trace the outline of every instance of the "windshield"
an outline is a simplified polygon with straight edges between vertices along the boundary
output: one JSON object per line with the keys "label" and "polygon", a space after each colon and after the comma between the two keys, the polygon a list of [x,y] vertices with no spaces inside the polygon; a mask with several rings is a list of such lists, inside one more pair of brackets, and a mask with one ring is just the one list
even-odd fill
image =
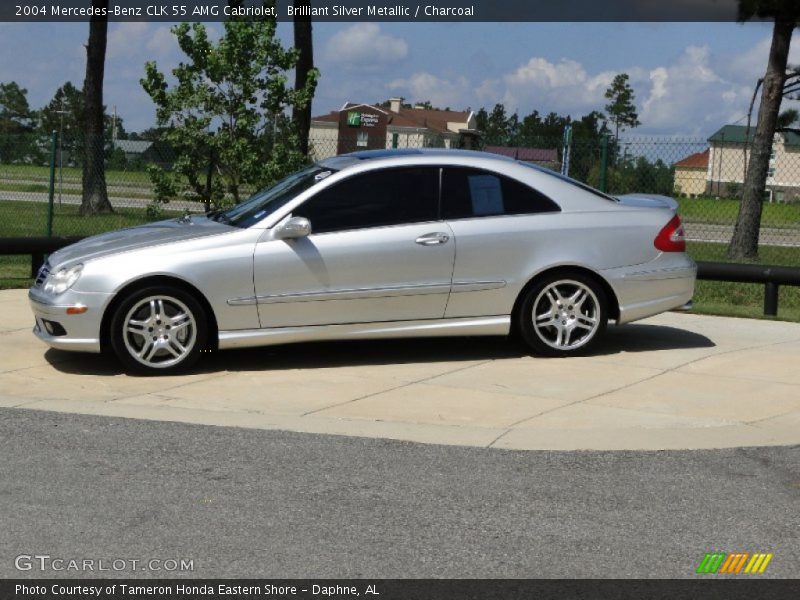
{"label": "windshield", "polygon": [[272,186],[259,191],[243,202],[227,210],[210,214],[209,218],[242,228],[249,227],[261,220],[289,202],[303,192],[333,173],[333,170],[314,165],[289,176]]}
{"label": "windshield", "polygon": [[618,199],[577,180],[546,168],[526,162],[518,161],[519,164],[536,170],[543,173],[569,183],[595,195],[611,201],[618,202]]}

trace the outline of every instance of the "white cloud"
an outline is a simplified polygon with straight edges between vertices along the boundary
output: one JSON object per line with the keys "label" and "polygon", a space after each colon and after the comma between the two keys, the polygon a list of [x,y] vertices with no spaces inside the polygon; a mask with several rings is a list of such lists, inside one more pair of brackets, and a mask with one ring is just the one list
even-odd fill
{"label": "white cloud", "polygon": [[408,56],[409,48],[405,40],[382,32],[380,26],[375,23],[359,23],[339,31],[330,38],[325,47],[324,59],[328,61],[346,66],[377,66],[402,60]]}
{"label": "white cloud", "polygon": [[[629,73],[642,126],[628,133],[632,135],[676,135],[688,137],[705,137],[725,123],[739,122],[746,113],[755,79],[764,74],[770,39],[768,35],[749,46],[745,45],[733,53],[713,52],[714,43],[690,43],[679,53],[644,66],[637,55],[630,55],[625,63],[592,68],[589,61],[576,56],[531,55],[497,70],[495,66],[459,71],[446,67],[409,68],[417,61],[401,61],[410,56],[411,50],[404,41],[389,35],[376,24],[357,24],[336,33],[324,47],[323,55],[331,67],[322,66],[328,80],[326,92],[336,89],[334,105],[344,100],[369,100],[381,90],[404,96],[411,101],[429,100],[436,105],[458,108],[483,106],[490,110],[497,103],[503,103],[508,111],[524,116],[537,109],[541,115],[552,111],[577,117],[595,110],[603,112],[607,101],[604,94],[616,74],[622,72]],[[800,63],[800,39],[796,39],[789,62]]]}
{"label": "white cloud", "polygon": [[691,135],[706,135],[729,120],[740,109],[739,118],[746,108],[745,99],[740,86],[720,76],[712,66],[712,57],[708,46],[688,46],[673,64],[652,69],[649,74],[649,90],[643,97],[640,113],[640,121],[653,129]]}
{"label": "white cloud", "polygon": [[179,47],[175,36],[172,32],[169,27],[163,26],[155,30],[149,38],[146,44],[146,49],[157,57],[163,57],[168,56],[179,51]]}
{"label": "white cloud", "polygon": [[106,55],[107,59],[124,58],[138,53],[148,35],[151,28],[149,24],[145,22],[123,22],[109,28],[107,43],[107,50]]}
{"label": "white cloud", "polygon": [[[617,72],[607,71],[589,78],[584,85],[585,88],[593,98],[604,97],[605,92],[611,84]],[[627,72],[635,81],[639,76],[639,69],[631,69]]]}
{"label": "white cloud", "polygon": [[601,107],[603,103],[603,93],[614,76],[614,72],[601,72],[593,75],[588,73],[585,67],[577,61],[565,58],[552,62],[542,57],[532,57],[525,63],[498,79],[487,79],[478,85],[475,92],[479,100],[484,104],[490,106],[501,101],[509,111],[519,110],[521,114],[526,114],[535,108],[542,112],[553,110],[560,113],[587,112]]}
{"label": "white cloud", "polygon": [[506,83],[510,86],[530,86],[542,88],[556,88],[576,85],[586,81],[587,73],[579,63],[573,60],[562,59],[556,64],[552,63],[545,59],[533,57],[527,63],[505,77]]}
{"label": "white cloud", "polygon": [[486,79],[475,88],[475,94],[480,104],[487,106],[491,109],[493,104],[499,102],[503,95],[502,87],[502,83],[500,79]]}
{"label": "white cloud", "polygon": [[427,72],[418,72],[405,79],[398,79],[387,84],[387,88],[395,93],[399,93],[413,102],[429,100],[435,106],[441,107],[464,108],[462,105],[469,89],[468,80],[463,76],[459,76],[452,80],[444,79]]}
{"label": "white cloud", "polygon": [[122,22],[109,28],[107,47],[107,59],[140,59],[145,60],[162,59],[173,54],[179,49],[174,35],[168,26],[144,22]]}
{"label": "white cloud", "polygon": [[[536,55],[500,77],[485,79],[474,88],[474,95],[482,105],[490,107],[501,101],[510,112],[517,110],[521,117],[535,109],[542,113],[553,112],[578,116],[594,110],[603,111],[606,103],[604,93],[617,72],[629,73],[642,126],[633,133],[679,134],[689,136],[705,136],[723,124],[738,121],[746,113],[752,91],[752,82],[764,71],[770,40],[766,39],[734,56],[721,57],[713,55],[708,45],[689,45],[675,60],[647,69],[633,65],[621,65],[617,71],[589,72],[581,62],[566,57],[553,61]],[[800,62],[800,43],[792,49],[791,62]]]}
{"label": "white cloud", "polygon": [[[771,34],[763,38],[760,42],[743,52],[731,57],[721,65],[721,70],[726,76],[741,82],[754,85],[756,80],[764,75],[766,69],[771,41]],[[789,64],[800,64],[800,35],[794,33],[793,42],[790,47]]]}

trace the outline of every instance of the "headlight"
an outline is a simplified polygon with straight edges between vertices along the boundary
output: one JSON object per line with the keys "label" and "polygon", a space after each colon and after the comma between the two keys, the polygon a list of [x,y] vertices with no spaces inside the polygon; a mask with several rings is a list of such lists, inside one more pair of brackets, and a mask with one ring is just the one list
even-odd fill
{"label": "headlight", "polygon": [[56,295],[63,293],[72,287],[77,281],[83,269],[83,264],[78,264],[68,268],[63,268],[49,274],[43,286],[44,292]]}

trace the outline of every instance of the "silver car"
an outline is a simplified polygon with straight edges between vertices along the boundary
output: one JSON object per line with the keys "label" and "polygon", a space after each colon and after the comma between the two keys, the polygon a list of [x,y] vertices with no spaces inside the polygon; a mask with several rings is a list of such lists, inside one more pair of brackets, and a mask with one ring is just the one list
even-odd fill
{"label": "silver car", "polygon": [[627,323],[687,304],[693,294],[696,266],[686,253],[682,227],[673,199],[653,196],[611,197],[545,169],[480,152],[436,150],[363,151],[327,159],[294,174],[228,210],[145,225],[91,237],[52,254],[28,293],[36,321],[33,333],[53,348],[90,352],[113,351],[130,371],[165,373],[187,368],[206,351],[316,340],[437,336],[518,334],[533,352],[554,357],[586,352],[598,341],[608,322]]}

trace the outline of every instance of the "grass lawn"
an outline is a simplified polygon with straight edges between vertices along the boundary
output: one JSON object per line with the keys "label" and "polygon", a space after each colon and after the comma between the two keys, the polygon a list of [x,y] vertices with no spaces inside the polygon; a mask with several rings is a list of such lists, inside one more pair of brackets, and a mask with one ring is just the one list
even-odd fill
{"label": "grass lawn", "polygon": [[28,288],[34,280],[30,277],[31,263],[31,256],[0,256],[0,289]]}
{"label": "grass lawn", "polygon": [[[697,280],[693,313],[753,318],[776,319],[763,316],[764,285],[759,284],[750,284]],[[779,305],[777,320],[800,322],[800,288],[789,286],[780,286],[779,291]]]}
{"label": "grass lawn", "polygon": [[[53,222],[53,236],[86,236],[140,224],[150,221],[144,208],[116,208],[114,213],[104,214],[87,217],[79,215],[79,205],[55,203],[54,207]],[[0,237],[42,236],[46,234],[47,204],[42,202],[0,201]],[[168,218],[182,214],[180,211],[165,211],[162,218]],[[198,211],[203,207],[198,203]]]}
{"label": "grass lawn", "polygon": [[[679,211],[682,219],[688,222],[730,225],[736,222],[740,204],[738,200],[708,198],[677,198],[680,207]],[[800,228],[800,204],[764,203],[763,208],[761,226],[769,228]]]}
{"label": "grass lawn", "polygon": [[[57,236],[89,236],[108,231],[141,224],[150,221],[144,209],[134,208],[118,208],[115,213],[85,217],[78,214],[78,205],[54,205],[53,234]],[[1,201],[0,206],[0,237],[42,236],[46,234],[46,204],[37,202]],[[31,260],[30,256],[0,256],[0,289],[27,287],[31,285],[30,268]],[[178,217],[182,212],[164,211],[162,218]]]}
{"label": "grass lawn", "polygon": [[[0,180],[13,180],[29,182],[42,182],[48,185],[50,174],[50,167],[31,165],[17,165],[1,164],[0,169]],[[150,180],[146,171],[106,170],[105,173],[107,185],[140,187],[144,184],[150,186]],[[60,171],[56,167],[55,178],[57,184],[62,176],[64,183],[71,183],[80,185],[82,181],[82,167],[64,167]]]}
{"label": "grass lawn", "polygon": [[[143,171],[106,170],[105,173],[110,201],[114,207],[124,203],[126,199],[137,199],[152,200],[155,196],[152,182],[148,173]],[[0,191],[41,194],[45,199],[49,189],[49,168],[30,165],[10,165],[0,164]],[[55,173],[55,195],[58,196],[59,190],[65,195],[79,195],[82,188],[82,173],[79,167],[65,167],[61,173],[57,169]],[[256,191],[250,186],[242,184],[239,189],[243,198]],[[184,187],[188,187],[188,182],[182,177]],[[232,198],[230,194],[226,196]]]}
{"label": "grass lawn", "polygon": [[[763,313],[764,287],[762,284],[747,284],[730,282],[704,281],[698,280],[694,297],[694,311],[699,313],[764,318]],[[800,267],[800,248],[770,247],[764,246],[759,249],[759,264],[773,264],[787,266]],[[778,318],[782,320],[800,321],[800,288],[792,286],[780,286],[779,291],[779,305]],[[690,255],[697,261],[730,262],[725,255],[728,246],[721,244],[689,242],[686,247]]]}

